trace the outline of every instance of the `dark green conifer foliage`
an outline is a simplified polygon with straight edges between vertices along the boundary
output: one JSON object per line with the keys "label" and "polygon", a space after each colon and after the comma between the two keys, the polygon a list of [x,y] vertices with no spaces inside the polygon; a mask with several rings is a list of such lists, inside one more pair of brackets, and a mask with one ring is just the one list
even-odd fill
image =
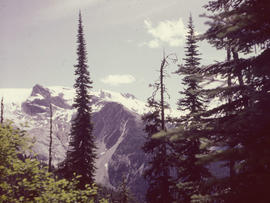
{"label": "dark green conifer foliage", "polygon": [[198,48],[197,41],[198,43],[198,38],[196,37],[193,22],[192,17],[190,14],[188,26],[188,30],[186,42],[185,53],[186,57],[184,58],[185,64],[180,66],[177,72],[180,76],[184,76],[182,84],[185,86],[184,91],[180,92],[181,97],[178,101],[178,110],[189,110],[189,117],[195,113],[201,112],[204,108],[204,100],[202,94],[202,89],[199,84],[202,80],[202,76],[200,72],[201,68],[200,67],[200,62],[201,58],[199,57]]}
{"label": "dark green conifer foliage", "polygon": [[81,14],[80,12],[79,19],[77,41],[78,45],[77,52],[78,57],[77,60],[78,63],[74,66],[75,68],[75,75],[77,76],[74,87],[76,91],[76,95],[73,107],[77,109],[77,113],[75,118],[73,119],[71,127],[69,147],[67,152],[67,156],[65,162],[65,169],[64,173],[68,178],[72,177],[74,173],[81,176],[79,179],[79,187],[84,188],[86,184],[90,184],[94,183],[95,164],[96,154],[96,147],[94,141],[93,132],[93,125],[91,122],[91,115],[92,111],[90,101],[91,103],[91,97],[89,94],[89,92],[92,87],[92,83],[88,69],[87,60],[87,54],[85,41],[84,36]]}
{"label": "dark green conifer foliage", "polygon": [[[217,161],[225,161],[230,169],[230,176],[215,181],[210,184],[213,201],[228,202],[270,202],[270,199],[268,194],[270,186],[270,149],[269,128],[270,119],[269,115],[270,111],[269,105],[270,101],[270,64],[269,60],[270,54],[270,16],[265,14],[270,12],[270,5],[268,0],[217,0],[210,1],[206,7],[209,11],[214,13],[209,16],[208,24],[211,26],[203,36],[218,49],[224,49],[228,50],[228,56],[226,61],[216,63],[207,67],[203,72],[209,76],[218,76],[225,79],[227,86],[219,86],[208,91],[209,98],[219,98],[223,103],[205,113],[204,116],[208,118],[207,128],[208,130],[207,134],[215,146],[220,146],[221,150],[210,154],[201,161],[206,163]],[[250,56],[243,56],[241,59],[237,53],[254,53]],[[253,48],[257,47],[258,51]]]}
{"label": "dark green conifer foliage", "polygon": [[172,178],[169,173],[169,167],[171,164],[168,158],[166,149],[168,148],[168,144],[166,138],[152,138],[152,136],[162,130],[162,123],[160,106],[159,102],[156,101],[152,98],[148,98],[148,106],[153,109],[153,111],[144,115],[142,118],[145,124],[145,131],[148,135],[145,143],[143,147],[144,152],[148,154],[150,159],[148,168],[145,170],[144,175],[145,179],[148,181],[149,187],[147,191],[146,198],[147,202],[151,203],[158,202],[164,203],[167,202],[172,202],[172,194],[170,190],[172,183]]}
{"label": "dark green conifer foliage", "polygon": [[120,197],[120,201],[118,202],[123,203],[128,203],[129,197],[129,191],[127,183],[127,179],[124,177],[123,176],[122,181],[119,188]]}
{"label": "dark green conifer foliage", "polygon": [[130,187],[129,189],[127,177],[123,175],[122,179],[119,186],[118,187],[118,191],[119,195],[118,202],[121,203],[134,203],[136,202],[131,192],[130,191]]}
{"label": "dark green conifer foliage", "polygon": [[199,131],[201,128],[200,124],[202,121],[199,116],[203,111],[205,107],[205,101],[200,84],[202,80],[200,61],[197,42],[198,40],[195,34],[192,18],[190,15],[188,26],[188,31],[186,45],[185,49],[186,57],[184,58],[185,64],[180,66],[177,72],[180,76],[184,76],[183,79],[184,91],[179,92],[181,98],[178,102],[178,110],[187,110],[188,112],[186,116],[182,117],[181,122],[177,125],[182,126],[182,130],[178,135],[178,139],[175,140],[174,149],[178,157],[177,163],[178,171],[178,181],[177,185],[179,193],[179,198],[181,198],[181,202],[191,202],[192,195],[199,194],[205,178],[211,176],[205,166],[196,164],[198,160],[197,156],[206,152],[206,151],[200,148],[200,136]]}

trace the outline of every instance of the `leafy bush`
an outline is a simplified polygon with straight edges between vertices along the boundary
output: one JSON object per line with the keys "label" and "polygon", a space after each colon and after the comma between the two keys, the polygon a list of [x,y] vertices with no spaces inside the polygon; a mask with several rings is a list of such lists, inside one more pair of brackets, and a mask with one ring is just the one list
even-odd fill
{"label": "leafy bush", "polygon": [[104,199],[97,200],[97,186],[93,185],[86,185],[85,189],[82,190],[77,188],[79,176],[70,181],[63,179],[59,179],[51,173],[49,173],[47,167],[42,167],[39,161],[26,155],[30,153],[29,139],[27,139],[24,132],[16,128],[12,127],[12,125],[2,125],[0,128],[0,202],[15,202],[13,203],[22,202],[63,202],[67,203],[78,202],[100,202],[105,203],[108,201]]}

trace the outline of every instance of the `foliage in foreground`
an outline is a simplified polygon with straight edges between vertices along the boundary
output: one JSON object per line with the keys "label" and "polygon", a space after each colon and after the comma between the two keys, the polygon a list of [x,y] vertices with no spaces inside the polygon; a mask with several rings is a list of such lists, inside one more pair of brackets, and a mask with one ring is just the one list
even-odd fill
{"label": "foliage in foreground", "polygon": [[[195,153],[198,160],[188,165],[181,164],[179,169],[188,171],[187,175],[191,174],[192,170],[186,170],[191,166],[203,166],[213,164],[218,162],[229,171],[226,176],[203,179],[201,189],[194,193],[187,202],[259,202],[266,203],[270,202],[269,194],[270,182],[270,140],[269,136],[270,110],[270,65],[269,61],[270,53],[270,23],[270,16],[264,14],[270,11],[269,0],[212,0],[205,6],[210,13],[208,23],[210,27],[202,37],[207,40],[218,49],[225,49],[227,53],[226,60],[204,67],[200,72],[205,79],[206,84],[217,81],[217,83],[197,93],[204,93],[209,101],[213,102],[206,111],[199,114],[200,118],[192,123],[196,131],[185,131],[187,123],[167,133],[166,136],[171,136],[174,140],[181,139],[186,142],[185,133],[191,136],[200,138],[200,144],[204,144],[204,149],[212,149],[206,154]],[[180,150],[187,153],[183,158],[185,162],[190,156],[189,148],[184,147]],[[195,184],[190,190],[197,189]],[[180,177],[185,180],[186,174]],[[183,102],[181,107],[186,107]],[[181,188],[186,188],[182,183]],[[190,101],[185,104],[192,104]]]}
{"label": "foliage in foreground", "polygon": [[71,181],[64,179],[58,179],[53,176],[53,174],[48,172],[46,167],[42,167],[39,161],[33,158],[25,156],[30,153],[29,146],[29,141],[26,137],[24,132],[17,129],[9,125],[2,125],[0,128],[0,202],[78,202],[107,202],[105,199],[97,200],[97,186],[93,185],[91,188],[88,184],[85,189],[81,190],[76,187],[78,183],[78,178],[76,178]]}

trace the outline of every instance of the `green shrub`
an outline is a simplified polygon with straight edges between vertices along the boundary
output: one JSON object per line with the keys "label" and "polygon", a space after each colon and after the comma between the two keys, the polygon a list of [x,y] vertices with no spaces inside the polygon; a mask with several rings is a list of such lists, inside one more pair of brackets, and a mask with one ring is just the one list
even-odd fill
{"label": "green shrub", "polygon": [[97,200],[97,186],[93,185],[86,185],[86,189],[81,190],[76,187],[78,184],[78,176],[71,181],[64,179],[59,179],[51,173],[49,173],[47,167],[43,167],[37,159],[25,156],[28,154],[32,154],[29,147],[30,143],[26,137],[24,132],[9,125],[2,125],[0,128],[0,202],[16,203],[19,202],[44,202],[59,203],[85,202],[89,203],[100,202],[105,203],[108,201],[104,199]]}

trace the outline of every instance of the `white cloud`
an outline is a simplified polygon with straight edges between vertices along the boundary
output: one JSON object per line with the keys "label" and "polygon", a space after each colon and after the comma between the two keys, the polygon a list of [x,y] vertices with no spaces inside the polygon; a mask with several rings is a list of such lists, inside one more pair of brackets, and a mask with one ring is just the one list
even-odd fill
{"label": "white cloud", "polygon": [[116,74],[114,75],[109,75],[104,78],[100,79],[102,80],[100,81],[106,84],[114,85],[116,86],[122,84],[128,84],[132,83],[136,81],[135,77],[129,74],[121,75]]}
{"label": "white cloud", "polygon": [[152,40],[148,42],[148,46],[151,48],[158,48],[160,46],[160,42],[156,39],[155,39],[153,40]]}
{"label": "white cloud", "polygon": [[163,44],[168,44],[169,46],[174,47],[182,46],[184,42],[186,33],[186,29],[184,24],[181,18],[178,19],[180,20],[170,21],[168,20],[159,22],[156,27],[153,26],[151,21],[149,20],[144,20],[144,24],[147,30],[147,32],[155,39],[148,41],[150,42],[144,42],[143,45],[146,45],[151,48],[155,48],[159,47]]}

